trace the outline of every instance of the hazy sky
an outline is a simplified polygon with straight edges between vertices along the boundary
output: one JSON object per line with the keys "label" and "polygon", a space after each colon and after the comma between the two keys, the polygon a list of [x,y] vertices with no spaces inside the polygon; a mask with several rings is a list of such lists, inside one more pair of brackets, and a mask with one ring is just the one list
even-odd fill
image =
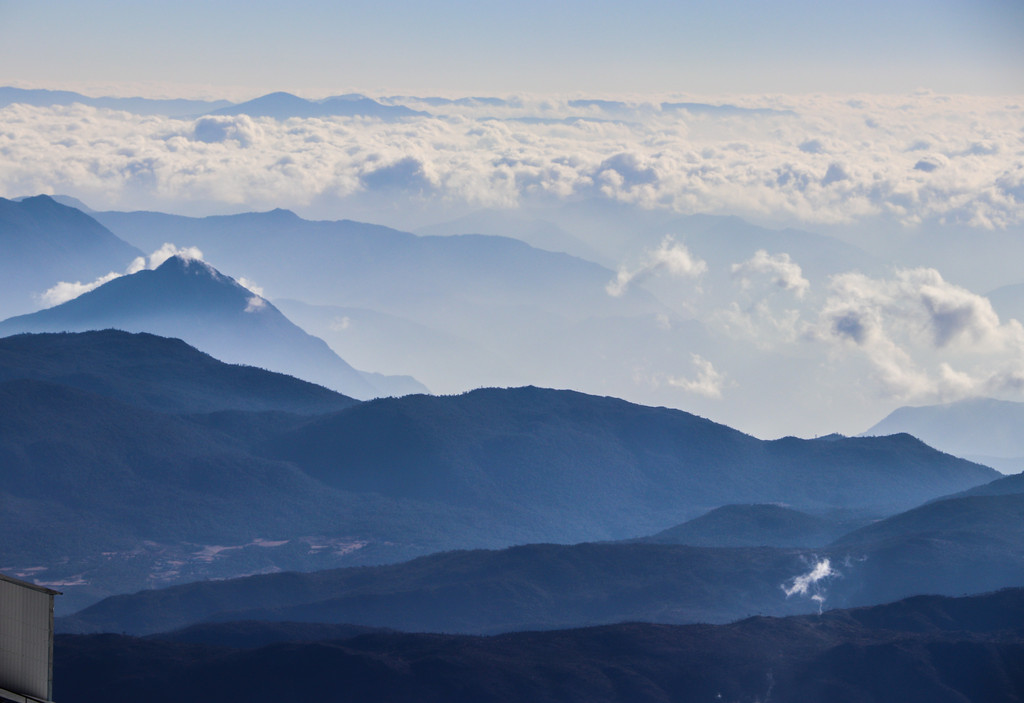
{"label": "hazy sky", "polygon": [[249,0],[142,2],[134,0],[46,1],[0,0],[0,84],[142,94],[219,94],[242,99],[273,90],[289,90],[312,98],[345,91],[439,93],[581,92],[592,93],[653,92],[709,93],[814,92],[904,92],[922,88],[945,92],[1007,94],[1024,92],[1024,4],[1018,0],[870,0],[855,2],[718,0],[714,1],[643,0],[631,3],[584,0],[495,2],[487,0],[280,2]]}

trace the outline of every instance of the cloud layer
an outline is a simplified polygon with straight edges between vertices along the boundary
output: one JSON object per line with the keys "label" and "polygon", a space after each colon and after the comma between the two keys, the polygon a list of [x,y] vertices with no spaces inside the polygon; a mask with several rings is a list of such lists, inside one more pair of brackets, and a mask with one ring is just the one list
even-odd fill
{"label": "cloud layer", "polygon": [[412,107],[428,107],[435,114],[392,123],[362,117],[278,120],[240,115],[176,119],[76,106],[47,108],[13,105],[0,111],[0,192],[9,196],[43,192],[62,192],[80,196],[95,207],[124,209],[146,207],[170,212],[285,207],[341,218],[352,203],[375,194],[459,210],[510,206],[576,197],[595,197],[682,212],[730,213],[792,222],[843,223],[880,215],[907,223],[936,219],[984,228],[1024,223],[1024,109],[1018,100],[921,95],[906,96],[744,98],[736,109],[701,109],[700,103],[678,103],[678,109],[643,101],[605,102],[523,98],[499,104],[472,101],[427,106],[407,99]]}

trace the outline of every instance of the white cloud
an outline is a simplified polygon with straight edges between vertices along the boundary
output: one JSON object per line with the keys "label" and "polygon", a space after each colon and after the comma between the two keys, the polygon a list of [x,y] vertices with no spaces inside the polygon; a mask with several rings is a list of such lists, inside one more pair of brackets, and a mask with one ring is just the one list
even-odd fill
{"label": "white cloud", "polygon": [[774,285],[784,290],[792,291],[797,298],[803,298],[810,287],[809,281],[803,277],[801,267],[790,259],[789,254],[785,253],[770,255],[764,250],[758,250],[753,258],[744,262],[731,265],[731,271],[734,277],[738,278],[745,287],[749,287],[751,277],[755,274],[768,275]]}
{"label": "white cloud", "polygon": [[[260,297],[264,297],[264,292],[263,288],[245,277],[241,277],[235,280],[240,285],[256,295]],[[201,254],[196,258],[201,258]]]}
{"label": "white cloud", "polygon": [[[343,216],[352,201],[380,190],[456,208],[509,207],[552,198],[596,197],[682,212],[730,213],[780,221],[845,223],[879,215],[910,223],[932,219],[989,228],[1024,223],[1024,169],[1019,160],[1024,113],[1003,98],[921,96],[750,97],[734,100],[743,107],[783,109],[786,113],[697,114],[634,101],[606,114],[594,106],[571,107],[566,100],[522,98],[501,106],[468,103],[445,106],[442,115],[392,123],[362,118],[276,120],[241,116],[209,116],[189,121],[76,106],[45,108],[11,104],[0,111],[0,193],[67,192],[103,208],[186,210],[195,207],[298,208],[337,201],[337,216]],[[491,117],[545,119],[510,121]],[[587,120],[560,122],[576,115]]]}
{"label": "white cloud", "polygon": [[89,283],[61,281],[38,296],[39,302],[45,307],[52,307],[73,299],[100,286],[109,281],[124,275],[112,272]]}
{"label": "white cloud", "polygon": [[38,296],[38,300],[44,307],[50,307],[61,304],[77,297],[121,276],[133,274],[146,269],[152,270],[158,267],[171,257],[176,256],[189,260],[202,260],[203,256],[201,251],[194,247],[188,247],[180,248],[170,243],[166,243],[147,257],[136,257],[129,265],[123,273],[111,272],[88,283],[61,281]]}
{"label": "white cloud", "polygon": [[948,282],[934,268],[900,269],[890,279],[876,279],[857,273],[846,273],[832,278],[829,295],[820,312],[817,324],[810,331],[813,336],[862,355],[873,367],[877,378],[887,393],[899,399],[929,401],[952,400],[980,393],[995,394],[1019,391],[1024,365],[1024,327],[1016,320],[1000,321],[987,298]]}
{"label": "white cloud", "polygon": [[707,271],[706,261],[693,257],[684,244],[676,243],[671,235],[667,235],[656,250],[646,252],[642,265],[632,270],[621,266],[615,279],[609,282],[606,287],[606,292],[613,297],[618,297],[624,294],[631,285],[642,282],[662,271],[667,271],[670,275],[692,278],[698,278]]}
{"label": "white cloud", "polygon": [[709,398],[721,398],[725,378],[720,372],[716,370],[711,362],[696,354],[692,354],[693,364],[697,372],[696,378],[690,379],[672,376],[668,377],[666,381],[669,386],[691,393]]}

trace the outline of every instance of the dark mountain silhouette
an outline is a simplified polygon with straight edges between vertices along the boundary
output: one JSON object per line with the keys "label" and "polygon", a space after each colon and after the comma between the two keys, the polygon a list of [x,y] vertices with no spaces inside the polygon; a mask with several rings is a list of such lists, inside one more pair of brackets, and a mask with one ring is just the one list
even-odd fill
{"label": "dark mountain silhouette", "polygon": [[[297,640],[291,634],[274,644],[234,648],[221,646],[225,638],[210,630],[210,644],[138,639],[119,635],[57,636],[54,697],[69,703],[240,699],[255,702],[297,699],[364,701],[509,701],[620,703],[708,700],[797,702],[816,701],[858,701],[866,703],[1009,703],[1024,698],[1024,634],[1019,625],[1024,608],[1024,591],[1014,589],[983,596],[956,599],[916,598],[874,608],[781,619],[754,618],[722,626],[625,624],[566,631],[521,633],[489,637],[384,633],[321,641]],[[239,626],[226,623],[228,633]]]}
{"label": "dark mountain silhouette", "polygon": [[357,401],[317,385],[288,376],[251,367],[226,364],[178,340],[145,333],[132,334],[117,329],[77,333],[24,334],[0,338],[0,380],[33,379],[69,386],[101,395],[126,404],[151,410],[178,414],[203,413],[226,410],[277,411],[310,415],[338,410],[355,405]]}
{"label": "dark mountain silhouette", "polygon": [[841,587],[846,603],[858,605],[882,602],[918,593],[944,594],[949,595],[983,591],[1024,582],[1024,493],[1002,495],[968,496],[939,500],[851,532],[829,545],[828,552],[855,565],[844,578]]}
{"label": "dark mountain silhouette", "polygon": [[[275,568],[308,569],[402,559],[443,549],[490,547],[545,541],[568,542],[649,534],[723,504],[749,500],[754,493],[824,512],[843,507],[877,514],[985,482],[996,472],[935,452],[911,437],[764,442],[690,414],[568,392],[536,389],[485,390],[450,398],[416,396],[363,403],[320,416],[298,415],[351,400],[270,373],[223,365],[175,341],[114,332],[21,336],[0,340],[0,380],[7,382],[0,412],[10,430],[0,435],[10,470],[5,490],[5,565],[34,570],[43,553],[55,557],[44,579],[89,597],[208,576],[229,576]],[[195,357],[195,379],[178,384]],[[246,406],[242,388],[251,384],[254,397]],[[52,517],[42,522],[28,518],[41,513]],[[61,538],[46,540],[55,525]]]}
{"label": "dark mountain silhouette", "polygon": [[883,515],[910,508],[932,498],[971,487],[999,476],[994,470],[941,454],[909,436],[821,441],[788,438],[766,442],[685,412],[634,405],[621,400],[529,387],[516,389],[484,389],[453,397],[416,396],[371,402],[318,419],[272,440],[264,448],[270,455],[296,463],[309,474],[337,488],[460,505],[485,505],[498,516],[528,505],[536,540],[576,541],[599,538],[619,539],[652,533],[727,503],[778,501],[800,510],[859,509]]}
{"label": "dark mountain silhouette", "polygon": [[[467,551],[438,554],[391,566],[254,577],[216,583],[196,584],[109,598],[57,623],[62,632],[112,631],[145,634],[206,621],[245,620],[348,623],[405,630],[479,633],[572,627],[632,620],[668,623],[725,622],[754,613],[780,615],[812,611],[821,606],[871,605],[922,593],[950,595],[1002,589],[1024,581],[1024,495],[951,499],[923,506],[853,532],[823,549],[711,548],[632,542],[573,545],[529,545],[496,551]],[[802,578],[807,589],[796,588]]]}
{"label": "dark mountain silhouette", "polygon": [[133,97],[90,97],[74,92],[37,89],[25,89],[3,86],[0,90],[0,107],[16,103],[47,107],[50,106],[80,104],[101,108],[120,110],[142,115],[190,116],[204,113],[232,105],[229,101],[223,100],[212,101],[177,99],[152,99]]}
{"label": "dark mountain silhouette", "polygon": [[998,479],[965,491],[958,495],[998,495],[1018,493],[1024,493],[1024,473],[1018,473]]}
{"label": "dark mountain silhouette", "polygon": [[387,629],[344,624],[304,623],[243,621],[228,623],[207,623],[191,626],[180,630],[153,635],[149,638],[168,642],[200,644],[241,649],[251,649],[284,642],[312,642],[348,639],[366,634],[393,632]]}
{"label": "dark mountain silhouette", "polygon": [[80,296],[55,307],[0,322],[0,335],[30,332],[79,331],[113,328],[177,337],[222,360],[270,369],[318,383],[355,397],[364,398],[391,392],[424,391],[424,387],[409,379],[368,378],[341,359],[321,340],[306,333],[288,320],[271,304],[205,263],[175,256],[170,258],[155,270],[145,270],[118,278]]}
{"label": "dark mountain silhouette", "polygon": [[787,599],[780,585],[805,569],[801,554],[793,550],[712,550],[680,545],[606,544],[528,545],[495,551],[480,550],[442,553],[395,565],[304,573],[274,574],[226,581],[188,584],[109,598],[57,622],[61,632],[122,632],[144,634],[174,629],[205,621],[243,620],[348,623],[405,630],[485,633],[578,626],[629,620],[660,622],[725,622],[754,613],[789,614],[807,612],[818,607],[806,599]]}
{"label": "dark mountain silhouette", "polygon": [[906,432],[941,450],[1006,471],[1015,473],[1024,469],[1024,434],[1019,429],[1024,426],[1024,403],[985,398],[973,398],[952,403],[917,407],[901,407],[865,432],[865,436]]}
{"label": "dark mountain silhouette", "polygon": [[714,547],[750,547],[763,546],[786,547],[821,547],[853,529],[852,521],[825,518],[812,515],[781,506],[764,504],[745,505],[728,505],[717,508],[699,517],[643,539],[646,542],[680,544]]}
{"label": "dark mountain silhouette", "polygon": [[37,297],[60,281],[91,281],[112,271],[124,270],[141,252],[117,237],[89,216],[78,210],[58,203],[48,196],[41,195],[16,201],[0,198],[0,316],[5,317],[37,309],[44,303]]}
{"label": "dark mountain silhouette", "polygon": [[274,92],[245,102],[224,107],[210,112],[219,115],[234,115],[243,114],[255,117],[269,117],[277,119],[343,116],[358,116],[373,117],[384,120],[394,120],[409,117],[426,115],[426,113],[399,105],[385,105],[362,95],[346,95],[329,97],[321,100],[312,101],[284,92]]}

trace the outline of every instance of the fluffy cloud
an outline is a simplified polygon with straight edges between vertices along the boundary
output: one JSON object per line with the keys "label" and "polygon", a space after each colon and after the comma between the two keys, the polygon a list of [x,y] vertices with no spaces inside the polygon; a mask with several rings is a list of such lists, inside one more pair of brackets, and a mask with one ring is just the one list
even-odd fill
{"label": "fluffy cloud", "polygon": [[672,236],[668,234],[657,249],[647,252],[643,263],[638,267],[631,270],[624,267],[620,268],[615,278],[606,285],[606,292],[613,297],[619,297],[632,285],[641,283],[661,271],[665,271],[674,276],[697,278],[707,271],[707,265],[703,260],[693,257],[687,248],[682,244],[675,242]]}
{"label": "fluffy cloud", "polygon": [[45,108],[14,104],[0,110],[0,191],[7,195],[43,192],[70,192],[98,206],[127,209],[144,207],[177,211],[247,207],[336,208],[335,216],[344,216],[352,204],[375,193],[451,208],[505,207],[577,197],[595,197],[681,212],[730,213],[787,222],[846,223],[880,215],[910,224],[938,219],[982,228],[1024,223],[1024,168],[1020,161],[1024,112],[1002,98],[919,96],[800,97],[751,97],[736,101],[739,110],[667,110],[658,103],[627,100],[608,104],[525,98],[503,102],[465,101],[429,106],[434,115],[390,123],[360,117],[275,120],[242,116],[207,116],[192,120],[137,115],[80,106]]}
{"label": "fluffy cloud", "polygon": [[809,281],[803,276],[801,267],[790,258],[789,254],[785,253],[770,255],[764,250],[758,250],[753,258],[744,262],[731,265],[731,271],[734,277],[738,279],[744,287],[749,287],[751,278],[756,274],[765,275],[769,277],[774,285],[783,290],[792,291],[797,298],[803,298],[810,287]]}
{"label": "fluffy cloud", "polygon": [[692,354],[692,360],[697,372],[696,378],[690,379],[672,376],[668,377],[666,381],[669,386],[691,393],[710,398],[721,398],[725,378],[722,373],[716,370],[711,362],[696,354]]}
{"label": "fluffy cloud", "polygon": [[871,365],[886,392],[900,399],[925,401],[952,400],[976,394],[999,394],[1019,392],[1024,374],[1024,327],[1016,320],[1001,321],[987,298],[948,282],[933,268],[898,270],[891,279],[876,279],[855,272],[833,277],[828,297],[821,310],[816,325],[809,329],[813,337],[861,354]]}
{"label": "fluffy cloud", "polygon": [[188,247],[180,248],[170,243],[166,243],[147,257],[138,257],[132,261],[123,273],[111,272],[89,283],[75,282],[59,282],[39,295],[39,303],[46,307],[51,307],[68,301],[77,297],[121,276],[133,274],[143,270],[154,270],[170,258],[176,256],[190,260],[202,260],[203,256],[201,251],[194,247]]}

